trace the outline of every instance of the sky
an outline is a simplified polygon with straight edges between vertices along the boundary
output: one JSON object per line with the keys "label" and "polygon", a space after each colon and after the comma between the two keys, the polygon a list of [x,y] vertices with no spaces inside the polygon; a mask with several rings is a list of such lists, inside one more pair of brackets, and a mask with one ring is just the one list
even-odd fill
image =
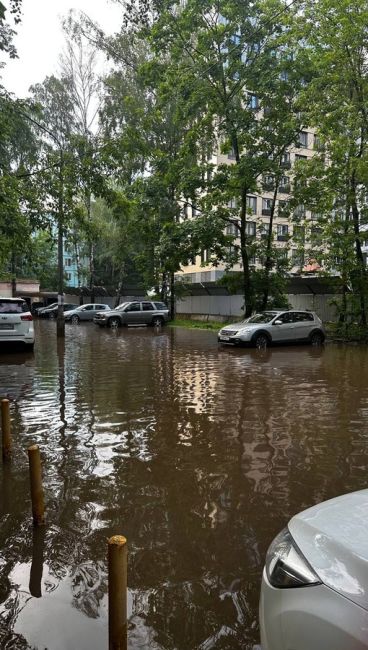
{"label": "sky", "polygon": [[45,77],[58,71],[58,60],[63,48],[63,35],[61,25],[61,19],[68,14],[70,9],[84,12],[104,29],[108,34],[117,31],[122,21],[122,7],[109,0],[23,0],[23,12],[21,24],[15,27],[17,35],[14,39],[19,58],[14,60],[4,57],[1,58],[7,63],[0,73],[4,87],[19,97],[25,97],[31,84],[42,82]]}

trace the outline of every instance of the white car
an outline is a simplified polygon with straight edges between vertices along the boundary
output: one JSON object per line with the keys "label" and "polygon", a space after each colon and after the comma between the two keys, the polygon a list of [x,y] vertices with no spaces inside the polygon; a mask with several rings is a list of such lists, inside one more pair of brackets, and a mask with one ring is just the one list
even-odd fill
{"label": "white car", "polygon": [[0,297],[0,343],[4,342],[9,343],[23,343],[29,349],[33,349],[35,339],[33,318],[26,301],[20,298],[14,298]]}
{"label": "white car", "polygon": [[274,343],[292,343],[310,343],[314,345],[321,345],[325,339],[325,335],[322,323],[316,313],[304,310],[269,310],[254,315],[244,321],[227,325],[218,332],[218,340],[220,344],[247,345],[252,345],[258,348],[264,348]]}
{"label": "white car", "polygon": [[260,608],[261,650],[363,650],[368,648],[368,490],[363,490],[329,500],[298,514],[291,519],[286,529],[275,538],[268,551],[262,581]]}

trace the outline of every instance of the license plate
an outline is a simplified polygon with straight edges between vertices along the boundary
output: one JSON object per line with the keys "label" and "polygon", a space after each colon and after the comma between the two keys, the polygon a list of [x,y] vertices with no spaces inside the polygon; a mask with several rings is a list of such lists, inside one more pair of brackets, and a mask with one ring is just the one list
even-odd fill
{"label": "license plate", "polygon": [[5,324],[1,323],[0,325],[0,329],[3,330],[12,330],[14,329],[14,325],[12,324]]}
{"label": "license plate", "polygon": [[229,341],[230,339],[230,337],[226,336],[221,336],[220,339],[222,341]]}

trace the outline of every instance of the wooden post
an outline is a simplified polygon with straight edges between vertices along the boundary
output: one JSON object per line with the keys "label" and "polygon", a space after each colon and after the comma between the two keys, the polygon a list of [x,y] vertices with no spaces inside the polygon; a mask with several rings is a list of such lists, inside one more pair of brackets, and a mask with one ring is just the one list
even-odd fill
{"label": "wooden post", "polygon": [[108,588],[109,650],[127,650],[127,541],[125,537],[116,535],[112,537],[108,540]]}
{"label": "wooden post", "polygon": [[2,453],[3,461],[8,461],[11,457],[11,434],[10,419],[9,400],[3,399],[1,402],[1,410],[2,432]]}
{"label": "wooden post", "polygon": [[28,448],[28,452],[30,475],[30,481],[33,519],[34,525],[38,526],[45,523],[44,516],[44,502],[42,482],[41,461],[39,448],[37,445],[33,445]]}

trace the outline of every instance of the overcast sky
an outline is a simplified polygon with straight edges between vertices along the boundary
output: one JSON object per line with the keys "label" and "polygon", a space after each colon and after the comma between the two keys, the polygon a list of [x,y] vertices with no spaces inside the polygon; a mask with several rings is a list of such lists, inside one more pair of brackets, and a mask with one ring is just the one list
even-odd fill
{"label": "overcast sky", "polygon": [[46,76],[57,72],[59,56],[63,47],[63,35],[61,27],[61,19],[72,9],[83,11],[101,26],[107,33],[112,33],[118,29],[122,21],[122,8],[115,4],[110,0],[23,0],[23,10],[22,23],[15,27],[17,35],[14,40],[18,53],[19,58],[13,61],[3,57],[6,62],[6,66],[0,73],[3,85],[10,91],[21,97],[26,96],[30,85],[42,81]]}

